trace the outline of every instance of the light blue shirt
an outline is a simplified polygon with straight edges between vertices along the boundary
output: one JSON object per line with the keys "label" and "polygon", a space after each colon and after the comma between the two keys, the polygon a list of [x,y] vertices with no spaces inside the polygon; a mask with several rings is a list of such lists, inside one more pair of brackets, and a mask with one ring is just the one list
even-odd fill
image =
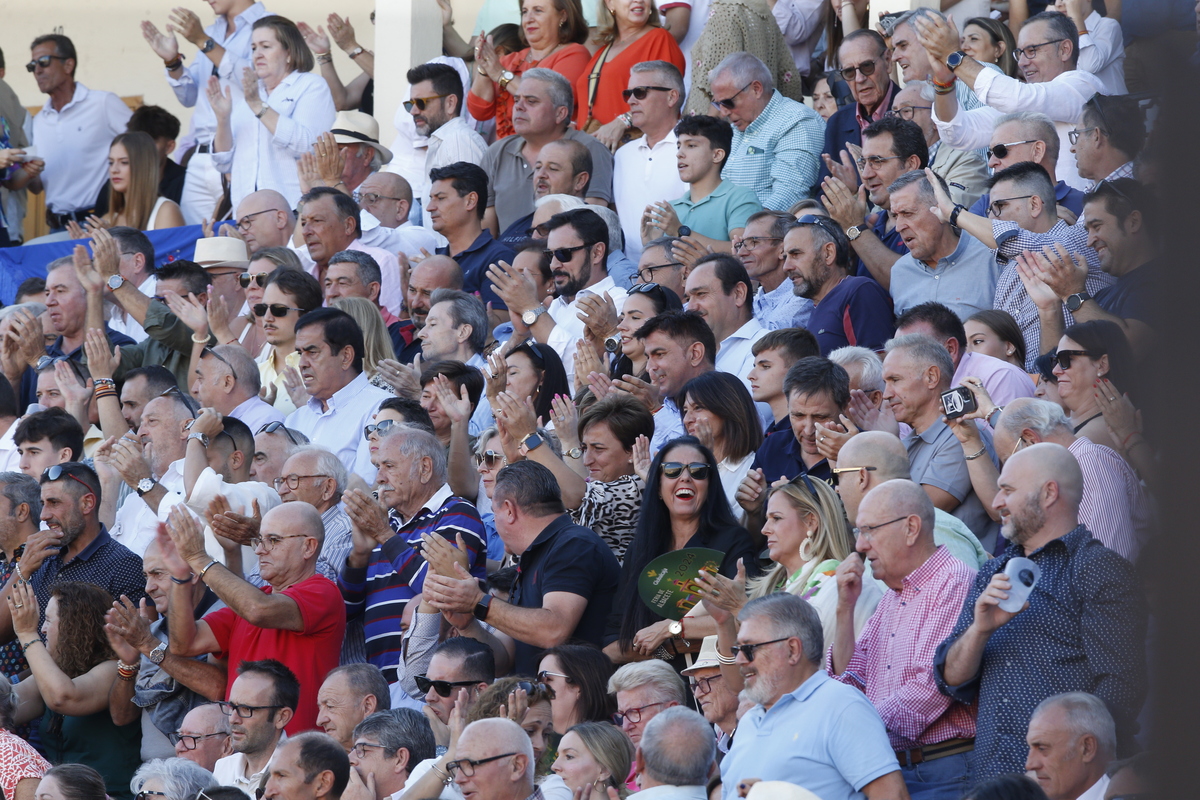
{"label": "light blue shirt", "polygon": [[963,321],[980,310],[992,308],[1000,271],[992,250],[975,238],[963,232],[954,251],[938,261],[934,269],[905,252],[892,266],[890,290],[893,299],[895,315],[899,316],[916,305],[931,301],[941,303],[949,308]]}
{"label": "light blue shirt", "polygon": [[786,278],[773,290],[766,293],[761,285],[755,294],[753,302],[754,316],[767,330],[774,330],[797,327],[806,327],[814,307],[811,300],[794,294],[792,281]]}
{"label": "light blue shirt", "polygon": [[739,723],[732,747],[721,762],[724,800],[735,798],[737,783],[748,778],[784,781],[799,784],[824,800],[863,800],[862,788],[881,776],[900,770],[880,716],[861,691],[833,680],[822,670],[818,670],[794,691],[784,695],[768,710],[758,704],[746,714]]}
{"label": "light blue shirt", "polygon": [[651,441],[650,454],[652,458],[657,454],[668,441],[685,435],[680,410],[672,398],[665,398],[662,406],[654,415],[655,429]]}
{"label": "light blue shirt", "polygon": [[809,189],[816,181],[824,145],[825,123],[817,113],[802,103],[783,97],[776,89],[771,100],[755,120],[743,131],[734,128],[730,155],[722,170],[722,179],[753,190],[764,208],[785,212],[797,201],[809,196]]}
{"label": "light blue shirt", "polygon": [[327,410],[323,410],[321,400],[310,397],[307,403],[294,411],[286,419],[287,427],[304,433],[313,444],[318,444],[336,454],[349,471],[358,474],[369,486],[375,479],[376,469],[370,462],[368,448],[358,446],[364,440],[363,427],[369,423],[382,401],[393,395],[370,384],[365,373],[361,373],[349,383],[334,393],[326,402]]}

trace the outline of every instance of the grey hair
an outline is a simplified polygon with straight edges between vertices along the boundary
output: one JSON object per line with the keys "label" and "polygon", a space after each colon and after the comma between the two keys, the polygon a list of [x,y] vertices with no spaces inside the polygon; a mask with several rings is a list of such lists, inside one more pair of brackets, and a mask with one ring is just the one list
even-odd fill
{"label": "grey hair", "polygon": [[1019,436],[1022,430],[1029,429],[1034,431],[1044,438],[1054,433],[1071,433],[1073,429],[1060,404],[1038,399],[1030,399],[1025,402],[1005,409],[999,422],[999,427],[1014,436]]}
{"label": "grey hair", "polygon": [[167,759],[153,759],[142,764],[134,774],[130,782],[130,792],[136,796],[150,779],[158,779],[168,800],[193,800],[200,791],[218,783],[214,775],[194,762],[183,758],[171,758]]}
{"label": "grey hair", "polygon": [[819,616],[809,603],[798,596],[788,593],[775,593],[749,601],[738,614],[738,620],[743,623],[756,616],[765,617],[770,624],[774,637],[796,637],[800,639],[804,655],[812,664],[819,664],[823,656],[823,633]]}
{"label": "grey hair", "polygon": [[42,502],[39,482],[31,476],[15,471],[0,472],[0,483],[3,487],[3,494],[9,501],[14,511],[22,502],[29,506],[31,518],[35,521],[39,520],[42,508]]}
{"label": "grey hair", "polygon": [[640,744],[646,773],[658,783],[673,786],[703,786],[707,784],[708,774],[716,754],[716,742],[711,725],[697,711],[684,707],[673,707],[661,711],[646,725]]}
{"label": "grey hair", "polygon": [[[285,426],[276,430],[270,434],[264,434],[282,437],[284,441],[283,459],[285,460],[301,447],[311,443],[309,437],[300,431]],[[297,445],[295,442],[301,442]]]}
{"label": "grey hair", "polygon": [[859,389],[865,392],[884,391],[883,370],[882,360],[875,352],[867,348],[859,346],[846,346],[831,351],[827,357],[831,361],[842,366],[849,371],[850,366],[858,366],[860,371]]}
{"label": "grey hair", "polygon": [[486,308],[479,298],[460,290],[442,288],[434,290],[430,299],[430,308],[442,302],[450,303],[450,315],[452,324],[456,327],[466,324],[471,325],[472,330],[468,345],[474,353],[481,353],[485,347],[490,330]]}
{"label": "grey hair", "polygon": [[73,268],[74,264],[73,256],[69,255],[55,259],[48,263],[45,268],[47,275],[52,271],[59,268],[68,266]]}
{"label": "grey hair", "polygon": [[257,396],[261,389],[261,375],[257,364],[247,350],[239,345],[231,344],[225,344],[211,348],[213,353],[219,356],[227,362],[233,374],[236,385],[247,391],[253,396]]}
{"label": "grey hair", "polygon": [[429,457],[432,463],[433,483],[439,486],[447,481],[447,459],[446,450],[434,435],[419,428],[403,423],[399,423],[392,426],[381,434],[380,443],[395,439],[399,447],[400,454],[414,464],[422,458]]}
{"label": "grey hair", "polygon": [[1110,760],[1116,753],[1116,738],[1115,723],[1109,710],[1103,701],[1094,695],[1083,692],[1070,692],[1059,694],[1046,698],[1034,709],[1031,720],[1040,713],[1055,707],[1060,707],[1064,712],[1068,729],[1076,739],[1086,735],[1095,736],[1102,761]]}
{"label": "grey hair", "polygon": [[756,81],[762,84],[764,92],[769,94],[775,90],[775,84],[771,71],[759,58],[745,51],[730,54],[708,73],[710,85],[718,76],[728,72],[734,83],[740,86],[749,84]]}
{"label": "grey hair", "polygon": [[665,79],[668,88],[674,89],[678,94],[678,101],[673,107],[677,112],[683,107],[686,97],[686,90],[682,75],[677,67],[669,62],[660,60],[641,62],[630,68],[630,73],[653,73]]}
{"label": "grey hair", "polygon": [[631,690],[644,686],[650,686],[654,691],[655,695],[664,702],[673,701],[682,705],[686,700],[687,687],[676,671],[668,664],[660,660],[627,663],[617,669],[609,679],[607,687],[609,693],[614,695],[619,692]]}
{"label": "grey hair", "polygon": [[[522,73],[522,81],[532,79],[548,84],[550,100],[554,108],[566,107],[569,112],[573,109],[574,101],[573,91],[570,82],[562,75],[554,70],[543,68],[532,68]],[[568,124],[571,119],[568,115]]]}
{"label": "grey hair", "polygon": [[609,233],[608,248],[607,252],[610,256],[613,252],[624,252],[624,237],[619,218],[616,212],[606,206],[589,205],[589,209],[601,217],[608,229]]}
{"label": "grey hair", "polygon": [[339,496],[345,491],[348,483],[348,471],[337,455],[322,446],[314,444],[297,446],[289,452],[288,458],[298,454],[314,454],[316,458],[315,469],[322,475],[328,475],[335,480],[337,492]]}
{"label": "grey hair", "polygon": [[919,17],[932,20],[937,19],[943,21],[947,20],[946,16],[939,11],[926,7],[919,7],[903,13],[897,18],[893,26],[893,30],[901,25],[907,25],[915,30],[911,20]]}
{"label": "grey hair", "polygon": [[954,365],[950,354],[942,344],[927,334],[908,334],[895,337],[885,343],[885,351],[890,354],[895,350],[904,350],[922,369],[935,365],[941,373],[939,385],[948,386],[954,373]]}
{"label": "grey hair", "polygon": [[565,211],[585,207],[587,204],[585,200],[574,195],[558,194],[549,194],[535,200],[535,209],[540,208],[550,203],[558,203],[561,211]]}
{"label": "grey hair", "polygon": [[[930,180],[924,170],[912,170],[901,175],[887,188],[889,195],[895,192],[912,185],[916,184],[922,204],[931,207],[937,205],[937,196]],[[934,173],[935,178],[941,186],[942,190],[948,193],[949,189],[943,178]]]}
{"label": "grey hair", "polygon": [[408,763],[409,772],[419,762],[434,758],[436,750],[436,742],[428,720],[422,713],[410,708],[394,708],[375,713],[362,720],[353,731],[354,738],[369,737],[384,747],[386,757],[391,758],[401,749],[407,749],[409,754]]}
{"label": "grey hair", "polygon": [[335,675],[344,675],[351,690],[360,698],[371,696],[375,697],[378,711],[388,711],[391,707],[391,698],[389,686],[380,669],[371,663],[350,663],[338,667],[330,671],[326,676],[326,680]]}
{"label": "grey hair", "polygon": [[1011,112],[1001,117],[996,121],[994,129],[1009,123],[1018,123],[1021,127],[1020,139],[1030,139],[1045,142],[1047,160],[1051,162],[1057,162],[1060,149],[1060,139],[1053,120],[1045,114],[1032,111]]}
{"label": "grey hair", "polygon": [[24,311],[30,313],[36,318],[47,311],[47,306],[43,303],[34,301],[7,306],[0,310],[0,321],[20,311]]}
{"label": "grey hair", "polygon": [[343,250],[331,256],[328,263],[331,265],[337,263],[352,263],[356,265],[358,278],[365,286],[373,282],[382,284],[382,272],[378,263],[370,254],[357,250]]}

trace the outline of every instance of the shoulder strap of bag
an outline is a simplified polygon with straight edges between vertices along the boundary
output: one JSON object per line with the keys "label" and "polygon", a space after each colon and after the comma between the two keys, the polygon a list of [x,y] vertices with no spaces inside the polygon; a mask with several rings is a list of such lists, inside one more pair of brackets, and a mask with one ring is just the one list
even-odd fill
{"label": "shoulder strap of bag", "polygon": [[608,54],[614,42],[610,42],[604,49],[589,75],[588,82],[588,103],[589,117],[592,117],[591,113],[598,87],[600,75]]}

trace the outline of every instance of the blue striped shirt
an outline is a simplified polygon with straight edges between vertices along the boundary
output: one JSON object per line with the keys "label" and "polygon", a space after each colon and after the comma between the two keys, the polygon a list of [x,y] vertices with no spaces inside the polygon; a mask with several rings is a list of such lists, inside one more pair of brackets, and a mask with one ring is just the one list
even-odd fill
{"label": "blue striped shirt", "polygon": [[764,208],[786,212],[795,202],[809,196],[809,189],[816,181],[824,144],[824,123],[814,111],[803,104],[787,98],[775,90],[771,100],[755,120],[743,132],[734,127],[731,152],[722,172],[722,179],[753,190]]}

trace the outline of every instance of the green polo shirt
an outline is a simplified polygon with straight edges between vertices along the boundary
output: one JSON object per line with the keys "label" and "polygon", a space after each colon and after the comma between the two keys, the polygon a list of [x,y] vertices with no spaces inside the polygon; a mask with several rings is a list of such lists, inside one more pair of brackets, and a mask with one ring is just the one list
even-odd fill
{"label": "green polo shirt", "polygon": [[748,218],[763,209],[753,190],[723,180],[710,195],[693,204],[690,189],[683,197],[671,202],[681,223],[697,233],[715,240],[730,241],[730,231],[745,227]]}

